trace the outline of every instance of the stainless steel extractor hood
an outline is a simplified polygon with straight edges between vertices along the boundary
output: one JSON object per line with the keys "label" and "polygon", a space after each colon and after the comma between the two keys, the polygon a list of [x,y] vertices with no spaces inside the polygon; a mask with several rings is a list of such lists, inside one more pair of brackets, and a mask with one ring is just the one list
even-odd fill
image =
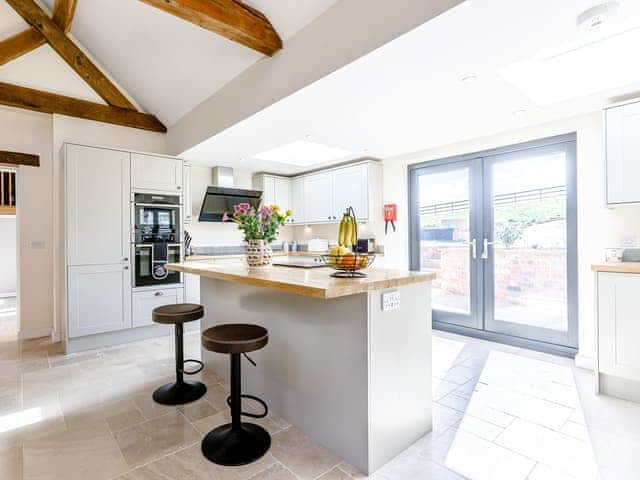
{"label": "stainless steel extractor hood", "polygon": [[248,203],[255,208],[259,207],[262,195],[262,191],[234,188],[233,169],[228,167],[214,167],[212,170],[212,176],[213,186],[208,187],[205,193],[199,217],[199,221],[204,222],[221,222],[225,212],[229,214],[233,212],[233,207],[240,203]]}

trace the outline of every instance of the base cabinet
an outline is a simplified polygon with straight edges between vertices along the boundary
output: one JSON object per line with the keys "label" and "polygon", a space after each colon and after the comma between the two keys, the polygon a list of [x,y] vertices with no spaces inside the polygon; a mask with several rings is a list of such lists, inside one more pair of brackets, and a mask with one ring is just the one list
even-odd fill
{"label": "base cabinet", "polygon": [[73,266],[68,267],[68,337],[76,337],[125,329],[131,327],[131,279],[128,267],[119,264],[99,265]]}
{"label": "base cabinet", "polygon": [[132,326],[137,327],[153,325],[152,312],[156,307],[172,304],[182,303],[184,298],[184,289],[179,288],[175,289],[156,290],[142,291],[137,291],[132,294]]}
{"label": "base cabinet", "polygon": [[597,280],[598,290],[597,294],[598,302],[598,372],[629,380],[640,381],[640,311],[638,307],[638,298],[640,294],[640,274],[599,272]]}

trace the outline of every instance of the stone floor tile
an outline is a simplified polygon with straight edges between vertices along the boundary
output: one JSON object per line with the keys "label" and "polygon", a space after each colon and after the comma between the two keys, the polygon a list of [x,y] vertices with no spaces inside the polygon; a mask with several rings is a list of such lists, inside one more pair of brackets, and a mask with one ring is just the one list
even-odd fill
{"label": "stone floor tile", "polygon": [[250,480],[297,480],[296,476],[288,469],[280,463],[277,463],[265,470],[251,477]]}
{"label": "stone floor tile", "polygon": [[23,470],[24,480],[49,479],[82,480],[89,478],[93,480],[107,480],[125,472],[128,468],[118,446],[105,424],[100,428],[92,424],[91,428],[71,430],[46,436],[38,439],[25,442],[23,452]]}
{"label": "stone floor tile", "polygon": [[201,436],[197,431],[186,419],[183,415],[176,411],[153,419],[133,427],[114,434],[117,443],[127,463],[131,467],[138,466],[159,458],[182,448],[200,442]]}
{"label": "stone floor tile", "polygon": [[340,463],[341,459],[329,452],[325,449],[314,442],[295,427],[290,427],[272,436],[272,442],[271,453],[297,476],[302,480],[311,480],[328,471]]}
{"label": "stone floor tile", "polygon": [[576,476],[582,480],[597,479],[598,469],[590,443],[581,441],[558,432],[517,418],[495,441],[495,443],[545,464],[562,473]]}

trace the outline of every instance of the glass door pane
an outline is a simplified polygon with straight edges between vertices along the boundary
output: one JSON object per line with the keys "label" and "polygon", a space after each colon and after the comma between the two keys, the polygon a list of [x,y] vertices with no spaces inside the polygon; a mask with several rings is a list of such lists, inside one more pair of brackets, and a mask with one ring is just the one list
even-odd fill
{"label": "glass door pane", "polygon": [[417,190],[418,248],[414,250],[417,256],[414,262],[420,270],[437,272],[437,276],[432,285],[433,321],[474,327],[478,326],[477,264],[474,255],[473,241],[476,237],[474,217],[475,212],[473,196],[474,167],[476,163],[470,161],[441,166],[427,167],[417,172],[415,184]]}
{"label": "glass door pane", "polygon": [[482,255],[485,262],[485,329],[551,343],[569,345],[568,272],[568,230],[567,225],[569,213],[568,192],[568,150],[561,144],[485,158],[485,228],[487,243]]}

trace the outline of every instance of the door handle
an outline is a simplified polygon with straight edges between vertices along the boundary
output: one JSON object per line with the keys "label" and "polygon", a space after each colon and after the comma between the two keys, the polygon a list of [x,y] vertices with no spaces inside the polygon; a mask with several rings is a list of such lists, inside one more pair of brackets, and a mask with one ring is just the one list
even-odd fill
{"label": "door handle", "polygon": [[163,296],[163,292],[159,291],[158,291],[153,295],[158,296]]}
{"label": "door handle", "polygon": [[475,238],[473,238],[469,244],[471,247],[472,259],[476,259],[477,257],[477,243]]}
{"label": "door handle", "polygon": [[493,245],[496,243],[492,241],[491,242],[484,238],[483,241],[483,250],[481,256],[482,259],[488,259],[488,247],[489,245]]}

